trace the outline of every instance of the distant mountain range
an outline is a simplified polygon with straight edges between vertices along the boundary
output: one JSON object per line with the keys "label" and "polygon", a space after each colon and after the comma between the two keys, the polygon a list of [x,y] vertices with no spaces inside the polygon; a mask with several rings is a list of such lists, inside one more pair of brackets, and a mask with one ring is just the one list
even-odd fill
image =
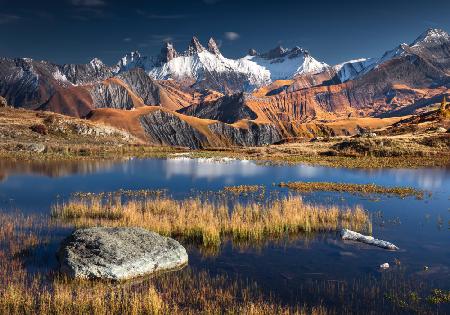
{"label": "distant mountain range", "polygon": [[[68,115],[103,120],[100,116],[103,108],[123,111],[120,115],[131,115],[132,110],[148,106],[156,106],[165,112],[157,117],[172,116],[187,122],[185,116],[203,120],[212,120],[225,124],[220,128],[249,128],[249,124],[271,129],[268,139],[243,141],[245,145],[260,144],[277,141],[283,138],[297,136],[302,132],[301,123],[353,116],[357,117],[405,115],[433,103],[448,92],[450,81],[450,36],[444,30],[430,29],[421,34],[412,44],[402,44],[385,52],[382,56],[353,60],[332,66],[317,60],[305,49],[298,47],[288,49],[279,46],[265,53],[250,49],[247,55],[238,59],[225,58],[212,37],[204,47],[195,36],[185,51],[179,53],[172,44],[166,42],[159,55],[151,57],[144,56],[137,52],[130,52],[120,59],[116,65],[109,66],[96,58],[86,64],[77,65],[73,64],[58,65],[47,61],[39,61],[27,58],[0,58],[0,93],[12,106],[36,110],[49,110]],[[177,140],[160,139],[155,142],[178,145]],[[147,125],[147,137],[156,138],[149,130]],[[192,127],[192,119],[187,124]]]}

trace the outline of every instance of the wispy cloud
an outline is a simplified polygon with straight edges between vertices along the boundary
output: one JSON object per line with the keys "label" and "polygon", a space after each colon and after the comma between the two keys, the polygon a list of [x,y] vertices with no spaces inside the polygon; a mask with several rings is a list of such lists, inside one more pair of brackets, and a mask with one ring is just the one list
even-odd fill
{"label": "wispy cloud", "polygon": [[126,38],[124,38],[123,41],[126,42],[131,42],[132,40],[132,38],[128,37]]}
{"label": "wispy cloud", "polygon": [[232,41],[236,40],[240,38],[240,35],[238,33],[229,31],[230,32],[225,32],[224,35],[226,39]]}
{"label": "wispy cloud", "polygon": [[0,24],[7,24],[12,23],[20,19],[20,16],[11,14],[0,14]]}
{"label": "wispy cloud", "polygon": [[179,14],[159,14],[149,13],[143,10],[138,9],[137,11],[136,9],[136,13],[146,18],[151,19],[181,19],[189,17],[187,16],[189,15]]}
{"label": "wispy cloud", "polygon": [[107,3],[103,0],[70,0],[70,3],[75,6],[94,7],[99,7],[107,5],[105,4]]}

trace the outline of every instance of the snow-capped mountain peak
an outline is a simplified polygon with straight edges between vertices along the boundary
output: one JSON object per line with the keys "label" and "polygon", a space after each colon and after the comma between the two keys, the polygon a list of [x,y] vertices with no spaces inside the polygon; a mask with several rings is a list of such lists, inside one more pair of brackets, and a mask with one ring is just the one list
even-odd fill
{"label": "snow-capped mountain peak", "polygon": [[430,28],[420,35],[411,45],[411,47],[414,47],[422,45],[427,45],[425,46],[434,45],[440,45],[450,40],[450,36],[448,33],[441,29],[436,29]]}
{"label": "snow-capped mountain peak", "polygon": [[128,68],[139,67],[143,67],[144,63],[143,62],[146,57],[142,57],[140,53],[137,51],[127,53],[124,57],[121,58],[117,64],[118,71],[119,70],[127,70]]}
{"label": "snow-capped mountain peak", "polygon": [[354,78],[367,69],[372,66],[377,62],[377,58],[359,58],[361,59],[350,60],[337,65],[333,66],[333,68],[336,72],[337,77],[339,78],[340,82],[345,82]]}
{"label": "snow-capped mountain peak", "polygon": [[380,64],[390,60],[401,56],[407,53],[409,48],[409,45],[405,43],[402,43],[393,49],[385,52],[382,56],[377,62],[377,64]]}
{"label": "snow-capped mountain peak", "polygon": [[316,60],[305,50],[299,47],[289,49],[278,46],[266,53],[259,55],[255,50],[251,50],[249,55],[239,59],[229,59],[222,55],[215,40],[210,37],[206,49],[197,38],[193,37],[186,51],[178,55],[171,43],[166,43],[158,57],[149,58],[142,56],[137,52],[129,53],[118,62],[117,72],[128,70],[134,67],[143,68],[153,79],[165,80],[170,79],[194,81],[198,84],[207,79],[216,88],[221,89],[230,84],[244,86],[246,90],[251,90],[279,79],[289,79],[296,75],[310,73],[318,73],[328,68],[327,64]]}
{"label": "snow-capped mountain peak", "polygon": [[271,80],[288,79],[301,74],[315,74],[323,71],[329,67],[326,63],[320,62],[311,56],[308,51],[297,46],[291,49],[288,49],[281,46],[278,46],[266,53],[258,54],[254,50],[250,51],[249,55],[245,56],[244,59],[252,61],[270,72],[271,76]]}
{"label": "snow-capped mountain peak", "polygon": [[397,58],[413,53],[422,53],[434,47],[442,45],[450,42],[450,35],[446,32],[440,29],[434,29],[430,28],[424,32],[410,45],[403,43],[392,49],[385,52],[381,57],[362,60],[349,61],[333,67],[336,71],[337,75],[341,82],[343,82],[354,79],[361,75],[366,73],[382,64],[391,60]]}

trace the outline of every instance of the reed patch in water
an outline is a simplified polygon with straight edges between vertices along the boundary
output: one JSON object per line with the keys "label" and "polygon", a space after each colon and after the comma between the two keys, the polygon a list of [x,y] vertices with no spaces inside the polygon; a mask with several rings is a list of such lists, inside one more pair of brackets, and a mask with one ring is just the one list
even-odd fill
{"label": "reed patch in water", "polygon": [[[296,286],[295,300],[284,301],[280,292],[271,290],[260,285],[255,281],[223,274],[213,275],[204,270],[191,267],[175,272],[129,282],[115,283],[104,281],[71,280],[60,275],[48,267],[55,264],[42,262],[56,255],[50,251],[47,255],[38,254],[38,247],[57,241],[64,236],[56,232],[55,222],[45,217],[26,216],[15,213],[5,214],[0,211],[0,314],[93,314],[225,314],[309,314],[313,315],[354,313],[356,309],[361,313],[417,313],[421,314],[444,313],[448,310],[448,291],[436,289],[429,295],[429,281],[418,282],[412,277],[405,278],[404,272],[388,272],[376,277],[370,274],[347,281],[324,279],[320,280],[313,276],[301,279],[296,278],[289,280],[291,287]],[[30,264],[39,268],[31,272]]]}
{"label": "reed patch in water", "polygon": [[403,198],[410,196],[414,196],[418,199],[424,199],[425,191],[415,189],[410,187],[389,187],[372,184],[356,184],[350,183],[328,182],[281,182],[279,186],[302,192],[324,191],[339,192],[344,192],[362,194],[376,194],[395,195]]}
{"label": "reed patch in water", "polygon": [[371,230],[369,214],[360,207],[342,209],[335,206],[327,206],[305,203],[300,196],[290,196],[280,199],[264,202],[249,201],[245,203],[237,201],[230,206],[223,200],[210,201],[197,198],[190,198],[178,201],[168,197],[150,197],[137,200],[124,200],[117,199],[104,200],[96,197],[75,199],[54,206],[52,210],[53,217],[69,220],[78,226],[106,225],[113,226],[139,226],[163,234],[195,241],[205,246],[220,244],[222,237],[230,237],[236,241],[245,241],[257,242],[269,238],[275,238],[303,231],[307,232],[318,231],[331,231],[343,228],[366,232]]}
{"label": "reed patch in water", "polygon": [[264,190],[265,187],[260,185],[237,185],[235,186],[226,186],[224,187],[224,191],[227,192],[239,195],[239,194],[243,194],[256,193],[256,192]]}

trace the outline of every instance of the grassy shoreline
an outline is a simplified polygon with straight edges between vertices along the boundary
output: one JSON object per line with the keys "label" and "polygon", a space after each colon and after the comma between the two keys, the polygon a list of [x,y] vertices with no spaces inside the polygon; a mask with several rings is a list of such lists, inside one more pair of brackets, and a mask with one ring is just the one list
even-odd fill
{"label": "grassy shoreline", "polygon": [[14,151],[0,147],[0,158],[13,161],[72,161],[95,160],[119,160],[133,158],[176,158],[182,156],[188,158],[198,158],[225,159],[229,158],[241,160],[251,160],[258,163],[288,165],[304,164],[331,167],[356,168],[397,168],[450,167],[450,152],[445,150],[429,148],[426,152],[419,151],[405,152],[400,151],[394,155],[379,156],[368,153],[353,153],[341,151],[330,151],[330,143],[311,143],[307,142],[287,145],[273,145],[265,147],[247,148],[238,147],[232,148],[210,148],[199,150],[189,150],[185,148],[156,146],[142,144],[111,146],[97,146],[69,145],[62,147],[47,148],[45,152]]}
{"label": "grassy shoreline", "polygon": [[352,168],[383,168],[450,167],[450,133],[437,131],[435,127],[431,126],[415,129],[406,129],[400,134],[392,130],[378,130],[377,135],[368,137],[360,136],[348,136],[326,135],[312,139],[306,138],[297,138],[287,139],[282,143],[258,147],[208,147],[198,150],[190,150],[186,148],[152,145],[145,135],[133,135],[125,131],[87,120],[70,117],[48,112],[39,112],[19,109],[1,108],[0,113],[0,159],[16,161],[65,161],[88,160],[106,160],[136,158],[166,158],[184,154],[185,156],[193,158],[230,158],[252,160],[262,163],[283,164],[305,164]]}

